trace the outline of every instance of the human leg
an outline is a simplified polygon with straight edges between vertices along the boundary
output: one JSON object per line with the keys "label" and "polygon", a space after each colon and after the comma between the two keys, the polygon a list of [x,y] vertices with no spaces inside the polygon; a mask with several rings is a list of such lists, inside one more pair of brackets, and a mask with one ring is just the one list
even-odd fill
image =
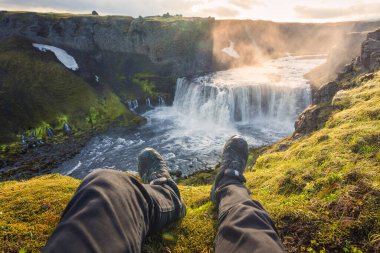
{"label": "human leg", "polygon": [[245,167],[248,154],[248,148],[246,142],[238,136],[234,136],[226,143],[223,154],[223,163],[220,171],[217,176],[210,196],[218,208],[218,220],[219,224],[215,244],[215,252],[284,252],[284,248],[278,235],[274,224],[270,217],[259,202],[252,200],[247,189],[243,184],[245,181],[243,174]]}
{"label": "human leg", "polygon": [[184,206],[180,198],[178,189],[173,180],[164,180],[160,173],[156,173],[158,180],[154,182],[144,181],[151,184],[142,184],[136,179],[122,172],[109,170],[97,170],[86,177],[81,184],[67,206],[57,227],[44,249],[44,252],[141,252],[142,244],[148,233],[159,230],[168,224],[178,219],[184,215]]}

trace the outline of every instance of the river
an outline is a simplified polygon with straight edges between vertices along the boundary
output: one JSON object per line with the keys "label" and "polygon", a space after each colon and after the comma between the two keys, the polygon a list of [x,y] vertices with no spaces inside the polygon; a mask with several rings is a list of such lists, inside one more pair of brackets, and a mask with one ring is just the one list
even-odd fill
{"label": "river", "polygon": [[[184,176],[190,174],[198,170],[212,168],[220,161],[221,151],[226,140],[233,134],[239,134],[246,138],[251,148],[273,143],[287,136],[293,132],[295,119],[311,103],[311,93],[310,86],[304,75],[313,68],[323,63],[326,58],[311,56],[288,56],[283,58],[268,61],[259,66],[236,68],[190,79],[184,78],[178,78],[173,106],[165,106],[164,103],[143,114],[148,123],[136,130],[120,129],[112,129],[91,139],[78,155],[62,164],[55,172],[80,178],[85,176],[94,169],[103,167],[121,170],[137,171],[137,155],[144,147],[152,147],[158,150],[167,161],[171,170],[181,170]],[[139,106],[133,103],[133,107]]]}

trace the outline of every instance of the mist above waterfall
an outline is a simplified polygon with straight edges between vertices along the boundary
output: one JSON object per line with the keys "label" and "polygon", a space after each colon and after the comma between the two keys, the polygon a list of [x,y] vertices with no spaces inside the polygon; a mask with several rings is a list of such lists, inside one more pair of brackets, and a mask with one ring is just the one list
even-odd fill
{"label": "mist above waterfall", "polygon": [[[292,133],[295,118],[310,102],[310,87],[307,80],[303,76],[312,68],[323,63],[325,59],[313,57],[300,57],[289,56],[282,58],[268,61],[258,66],[232,69],[194,78],[181,78],[177,80],[177,86],[173,106],[165,106],[164,102],[142,115],[147,119],[147,124],[136,130],[114,129],[102,135],[94,137],[77,156],[61,165],[57,172],[81,178],[88,174],[92,170],[99,167],[107,167],[124,170],[137,170],[136,156],[144,147],[152,147],[156,149],[165,157],[171,169],[179,169],[186,175],[201,169],[212,168],[218,163],[224,143],[232,134],[240,134],[246,139],[251,147],[255,147],[270,144]],[[140,105],[135,101],[131,101],[130,106],[137,109]]]}
{"label": "mist above waterfall", "polygon": [[324,59],[304,60],[300,57],[289,57],[268,61],[260,66],[252,67],[245,67],[223,71],[208,75],[190,79],[182,78],[178,79],[174,103],[174,108],[188,117],[187,122],[195,129],[201,121],[203,126],[208,123],[212,129],[216,125],[220,127],[232,127],[236,124],[243,125],[258,124],[265,125],[269,128],[278,127],[291,132],[297,115],[305,109],[310,103],[311,98],[310,87],[302,75],[318,63],[322,63]]}
{"label": "mist above waterfall", "polygon": [[[365,37],[365,32],[372,29],[377,26],[375,22],[372,24],[368,23],[352,22],[324,24],[282,23],[276,23],[267,21],[237,20],[216,20],[212,30],[213,52],[214,63],[218,69],[227,69],[245,66],[253,66],[275,58],[284,57],[288,53],[295,55],[326,54],[339,50],[344,52],[348,52],[348,59],[342,54],[330,59],[330,65],[343,65],[350,62],[351,58],[357,55],[359,51],[361,42]],[[363,36],[350,36],[353,34],[359,34],[363,33]],[[333,68],[333,71],[339,71],[339,68]],[[353,53],[349,53],[354,48]]]}

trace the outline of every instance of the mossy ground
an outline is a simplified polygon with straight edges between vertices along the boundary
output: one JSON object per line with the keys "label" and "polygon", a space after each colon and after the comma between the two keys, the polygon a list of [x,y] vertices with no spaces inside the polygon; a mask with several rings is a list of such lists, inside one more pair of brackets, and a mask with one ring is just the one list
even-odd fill
{"label": "mossy ground", "polygon": [[[334,111],[324,127],[308,136],[297,140],[286,139],[261,152],[257,159],[257,150],[251,152],[251,161],[258,159],[253,167],[248,166],[246,174],[247,186],[252,192],[252,197],[262,203],[275,221],[286,248],[291,252],[380,252],[380,72],[374,78],[360,87],[339,93],[334,101]],[[56,224],[63,209],[78,185],[80,181],[65,176],[47,175],[24,182],[6,182],[0,184],[0,233],[2,240],[0,251],[17,251],[21,249],[37,251],[43,246]],[[200,172],[196,178],[183,180],[179,185],[184,200],[187,204],[188,210],[187,216],[180,222],[171,226],[161,233],[148,238],[144,248],[144,252],[211,252],[216,230],[216,210],[209,200],[210,183],[212,176]]]}
{"label": "mossy ground", "polygon": [[153,77],[154,79],[154,75],[152,73],[144,72],[142,73],[138,73],[134,75],[132,80],[133,84],[137,86],[141,89],[143,93],[146,97],[155,98],[161,95],[162,95],[158,90],[155,83],[151,81]]}
{"label": "mossy ground", "polygon": [[0,212],[1,247],[0,252],[17,252],[24,249],[36,252],[45,244],[48,237],[52,232],[55,224],[59,221],[61,213],[79,184],[79,180],[58,175],[50,175],[23,182],[18,182],[12,181],[0,183],[0,201],[1,205]]}

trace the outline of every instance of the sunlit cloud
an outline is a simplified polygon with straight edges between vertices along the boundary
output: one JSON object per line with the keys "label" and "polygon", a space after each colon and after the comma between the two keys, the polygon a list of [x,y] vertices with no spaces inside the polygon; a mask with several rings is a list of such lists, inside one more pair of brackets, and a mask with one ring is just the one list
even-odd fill
{"label": "sunlit cloud", "polygon": [[263,4],[262,0],[229,0],[229,2],[230,4],[238,7],[244,9],[249,9],[255,6],[256,5]]}
{"label": "sunlit cloud", "polygon": [[296,16],[303,19],[321,19],[344,18],[349,18],[356,17],[360,19],[373,18],[379,18],[380,12],[380,1],[379,3],[359,4],[354,5],[347,7],[321,7],[299,6],[295,7]]}
{"label": "sunlit cloud", "polygon": [[82,0],[36,0],[32,1],[28,0],[0,0],[0,9],[9,10],[39,11],[85,13],[89,13],[94,9],[101,15],[124,15],[136,17],[141,16],[161,15],[168,12],[171,14],[181,14],[185,16],[190,16],[207,17],[212,16],[218,19],[258,19],[278,21],[315,22],[324,22],[350,20],[357,20],[380,19],[380,0],[315,0],[311,1],[299,0],[187,0]]}
{"label": "sunlit cloud", "polygon": [[216,6],[218,7],[211,8],[207,8],[200,10],[200,12],[201,16],[205,16],[205,15],[221,17],[226,18],[234,18],[240,15],[240,11],[236,9],[230,7],[224,6]]}

